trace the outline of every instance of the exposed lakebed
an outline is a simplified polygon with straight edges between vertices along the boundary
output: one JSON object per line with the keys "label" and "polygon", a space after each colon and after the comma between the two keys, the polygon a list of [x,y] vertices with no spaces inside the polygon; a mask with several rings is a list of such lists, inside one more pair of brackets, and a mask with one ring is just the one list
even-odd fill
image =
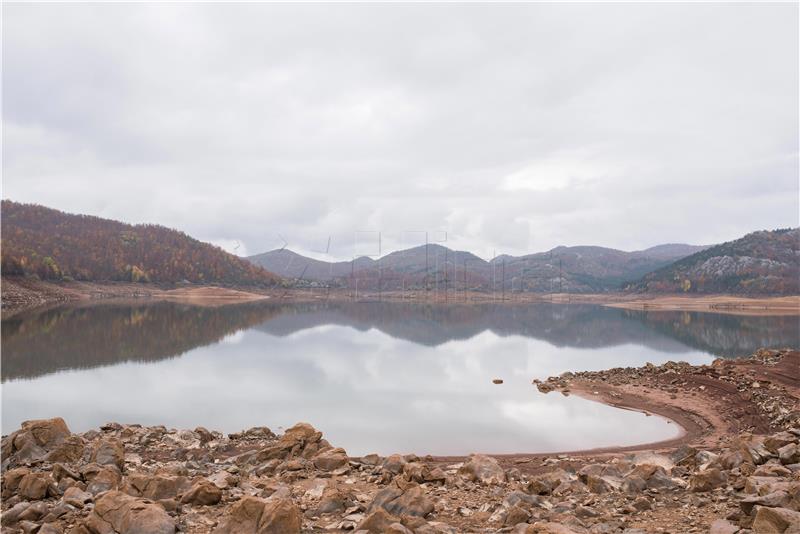
{"label": "exposed lakebed", "polygon": [[330,302],[287,304],[266,301],[211,307],[145,301],[60,307],[18,314],[2,322],[3,434],[18,428],[22,420],[61,415],[76,432],[110,421],[191,428],[201,425],[228,433],[261,424],[278,429],[306,420],[351,454],[407,452],[440,454],[541,452],[633,444],[673,438],[680,430],[661,418],[617,409],[579,398],[540,394],[530,381],[571,370],[590,370],[680,360],[698,364],[751,353],[757,348],[798,345],[797,317],[750,317],[691,312],[637,312],[586,305],[532,304],[451,304],[447,306],[380,302]]}

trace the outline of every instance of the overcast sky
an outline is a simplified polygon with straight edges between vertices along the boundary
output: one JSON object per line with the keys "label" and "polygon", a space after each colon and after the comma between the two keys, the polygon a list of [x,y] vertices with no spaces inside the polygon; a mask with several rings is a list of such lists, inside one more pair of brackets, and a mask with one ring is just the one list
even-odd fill
{"label": "overcast sky", "polygon": [[560,245],[592,244],[635,250],[666,242],[713,243],[732,239],[754,230],[798,225],[798,4],[508,4],[504,5],[220,4],[52,4],[14,5],[3,6],[3,197],[136,223],[151,222],[173,227],[242,255],[288,246],[301,252],[326,251],[338,258],[377,253],[376,231],[382,231],[381,252],[424,242],[425,229],[431,241],[448,237],[448,246],[484,255],[541,251]]}

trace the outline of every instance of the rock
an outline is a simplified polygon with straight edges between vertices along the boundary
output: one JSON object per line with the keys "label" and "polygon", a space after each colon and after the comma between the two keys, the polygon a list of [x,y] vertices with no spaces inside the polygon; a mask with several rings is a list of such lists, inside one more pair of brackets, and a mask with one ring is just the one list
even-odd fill
{"label": "rock", "polygon": [[286,431],[277,441],[258,452],[255,456],[255,460],[259,463],[274,459],[288,459],[297,456],[308,458],[312,456],[329,444],[322,439],[322,434],[307,423],[298,423]]}
{"label": "rock", "polygon": [[798,437],[789,432],[783,431],[768,437],[764,441],[764,445],[767,450],[774,454],[778,454],[778,450],[786,445],[798,442]]}
{"label": "rock", "polygon": [[219,503],[222,498],[222,490],[210,481],[204,479],[195,483],[182,497],[180,502],[184,504],[209,505],[213,505]]}
{"label": "rock", "polygon": [[77,481],[81,479],[80,474],[70,468],[63,465],[57,462],[53,467],[52,476],[56,481],[60,481],[64,478],[70,478]]}
{"label": "rock", "polygon": [[281,498],[266,500],[249,496],[243,498],[233,505],[228,513],[213,532],[217,534],[297,534],[301,533],[302,519],[300,512],[290,499]]}
{"label": "rock", "polygon": [[758,495],[744,498],[739,503],[742,510],[746,515],[750,515],[755,506],[780,507],[789,507],[791,500],[790,495],[785,491],[779,490],[763,495]]}
{"label": "rock", "polygon": [[492,380],[492,383],[497,385],[502,384],[504,383],[503,379],[496,378]]}
{"label": "rock", "polygon": [[530,512],[518,505],[514,505],[509,508],[507,512],[503,523],[506,526],[514,526],[520,523],[527,523],[531,516]]}
{"label": "rock", "polygon": [[64,503],[78,508],[83,508],[85,504],[90,502],[93,500],[93,496],[89,493],[84,491],[77,487],[70,487],[65,492],[62,498]]}
{"label": "rock", "polygon": [[20,481],[17,490],[17,494],[26,499],[31,500],[37,500],[45,498],[49,491],[52,496],[57,493],[54,486],[52,478],[46,473],[27,473]]}
{"label": "rock", "polygon": [[116,466],[121,473],[124,468],[124,449],[121,443],[117,440],[103,439],[95,447],[92,453],[90,461],[102,465],[109,465]]}
{"label": "rock", "polygon": [[322,515],[342,512],[346,509],[348,498],[335,487],[329,487],[324,489],[318,506],[312,510],[313,514],[318,516]]}
{"label": "rock", "polygon": [[699,472],[690,477],[689,484],[689,490],[696,492],[707,492],[722,486],[726,484],[728,479],[727,473],[717,468],[712,468]]}
{"label": "rock", "polygon": [[795,443],[790,443],[779,448],[777,451],[781,464],[786,465],[800,463],[800,447]]}
{"label": "rock", "polygon": [[382,534],[388,531],[391,525],[396,523],[399,519],[389,513],[383,508],[379,507],[367,515],[364,520],[360,523],[356,529],[358,531],[365,531],[374,534]]}
{"label": "rock", "polygon": [[24,421],[21,425],[22,431],[30,435],[36,443],[38,445],[47,449],[57,444],[72,434],[62,418],[58,417],[53,419]]}
{"label": "rock", "polygon": [[38,534],[63,534],[63,530],[58,526],[51,523],[47,523],[42,525],[40,529],[38,530]]}
{"label": "rock", "polygon": [[506,474],[495,458],[475,453],[459,470],[459,474],[467,478],[472,481],[477,481],[486,484],[504,484],[507,480]]}
{"label": "rock", "polygon": [[405,465],[407,462],[401,455],[397,454],[393,454],[384,459],[381,465],[382,469],[396,475],[402,473]]}
{"label": "rock", "polygon": [[717,519],[710,525],[709,534],[736,534],[741,529],[737,526],[724,519]]}
{"label": "rock", "polygon": [[550,495],[561,484],[570,480],[569,475],[562,469],[556,469],[556,470],[537,476],[530,480],[526,485],[524,489],[527,493],[535,495]]}
{"label": "rock", "polygon": [[340,448],[335,448],[333,449],[325,450],[316,455],[313,459],[314,466],[319,469],[327,472],[336,470],[349,465],[349,459],[344,449]]}
{"label": "rock", "polygon": [[107,491],[118,488],[121,480],[121,475],[115,467],[101,466],[97,464],[88,464],[81,468],[81,475],[88,482],[86,491],[94,495]]}
{"label": "rock", "polygon": [[142,474],[137,474],[127,477],[128,486],[124,488],[126,492],[134,496],[141,497],[155,501],[164,499],[175,498],[180,494],[189,489],[190,483],[186,477],[182,476],[154,475]]}
{"label": "rock", "polygon": [[752,527],[754,534],[777,534],[790,533],[795,534],[800,532],[800,512],[798,512],[783,508],[758,507]]}
{"label": "rock", "polygon": [[20,483],[23,478],[30,473],[30,469],[25,467],[19,467],[21,468],[10,469],[3,475],[2,494],[1,493],[3,499],[7,499],[16,493]]}
{"label": "rock", "polygon": [[419,485],[412,485],[403,490],[394,484],[385,488],[377,493],[370,504],[367,509],[368,514],[380,508],[384,509],[391,514],[424,517],[431,513],[434,509],[434,505],[432,501],[426,497],[424,490]]}
{"label": "rock", "polygon": [[2,440],[1,454],[3,459],[3,468],[16,466],[23,463],[43,460],[51,450],[55,449],[71,434],[64,420],[60,418],[26,421],[21,424],[21,428]]}
{"label": "rock", "polygon": [[238,483],[238,477],[226,471],[219,471],[207,477],[209,481],[216,485],[219,488],[223,490],[234,486]]}
{"label": "rock", "polygon": [[23,512],[25,512],[31,505],[31,503],[22,501],[16,504],[9,508],[3,512],[0,521],[1,525],[12,525],[18,521]]}
{"label": "rock", "polygon": [[51,446],[49,452],[45,455],[45,460],[49,462],[77,462],[84,456],[85,444],[85,440],[79,436],[73,435],[66,437],[61,441]]}
{"label": "rock", "polygon": [[422,484],[427,482],[436,483],[443,483],[446,479],[445,473],[438,467],[431,470],[427,465],[421,462],[413,462],[411,463],[406,463],[403,467],[403,474],[407,480]]}
{"label": "rock", "polygon": [[35,522],[40,520],[48,514],[50,508],[48,503],[41,501],[33,502],[33,503],[19,515],[18,520],[21,521],[30,521]]}
{"label": "rock", "polygon": [[92,534],[110,534],[111,529],[120,534],[173,534],[176,530],[175,522],[162,507],[145,500],[139,499],[118,491],[111,491],[107,492],[97,499],[93,512],[86,522],[86,526]]}

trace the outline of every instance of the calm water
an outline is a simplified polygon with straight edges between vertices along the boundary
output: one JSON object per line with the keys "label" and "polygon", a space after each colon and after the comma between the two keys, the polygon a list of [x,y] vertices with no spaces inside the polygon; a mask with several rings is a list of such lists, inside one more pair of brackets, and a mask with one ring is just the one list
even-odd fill
{"label": "calm water", "polygon": [[[350,454],[408,452],[439,454],[535,452],[630,444],[673,437],[679,429],[661,418],[615,409],[575,397],[539,393],[530,381],[569,370],[585,370],[678,360],[704,364],[719,356],[736,358],[758,348],[800,345],[797,317],[752,317],[680,312],[636,312],[586,305],[452,305],[447,307],[400,303],[320,303],[291,305],[262,302],[206,308],[167,302],[109,303],[64,307],[16,315],[2,322],[2,433],[14,431],[22,420],[60,415],[77,432],[111,421],[166,425],[179,428],[205,427],[230,432],[258,425],[279,429],[305,420],[322,430],[333,444],[345,447]],[[491,384],[492,378],[503,378],[504,385]]]}

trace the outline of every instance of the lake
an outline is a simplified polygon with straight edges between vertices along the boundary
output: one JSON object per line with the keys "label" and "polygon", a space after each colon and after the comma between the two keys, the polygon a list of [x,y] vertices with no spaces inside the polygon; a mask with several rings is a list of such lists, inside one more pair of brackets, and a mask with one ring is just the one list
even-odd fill
{"label": "lake", "polygon": [[578,304],[458,304],[442,305],[401,302],[355,302],[327,301],[291,304],[266,301],[216,306],[200,306],[171,302],[104,302],[22,312],[2,321],[2,431],[6,435],[28,419],[62,416],[73,431],[84,431],[110,421],[234,432],[254,426],[267,426],[277,431],[305,420],[324,432],[326,438],[352,455],[401,453],[436,454],[547,452],[642,443],[674,437],[680,430],[665,419],[610,407],[573,396],[540,393],[530,381],[571,370],[591,370],[681,360],[696,364],[709,363],[716,357],[744,357],[760,347],[798,346],[798,317],[740,316],[693,312],[641,312]]}

